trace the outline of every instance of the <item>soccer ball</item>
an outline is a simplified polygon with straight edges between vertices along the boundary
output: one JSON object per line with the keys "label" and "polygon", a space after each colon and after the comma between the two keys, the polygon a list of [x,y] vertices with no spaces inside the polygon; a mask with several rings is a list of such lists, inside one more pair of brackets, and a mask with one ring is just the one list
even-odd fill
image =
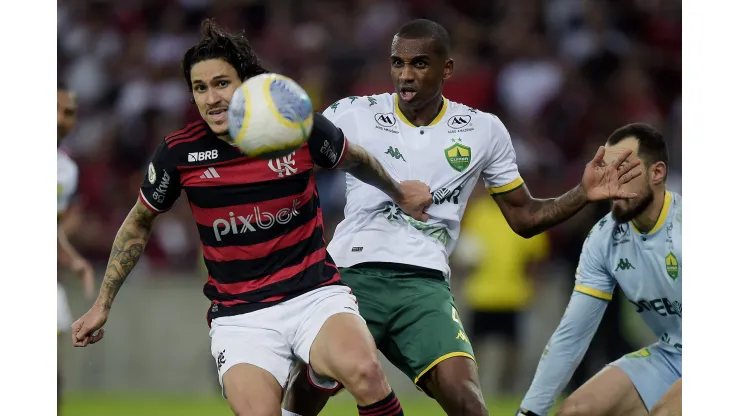
{"label": "soccer ball", "polygon": [[238,148],[247,156],[268,159],[286,155],[297,149],[308,139],[313,127],[313,109],[311,101],[304,89],[291,79],[278,74],[269,73],[255,76],[247,80],[235,91],[230,103],[228,113],[228,125],[229,133]]}

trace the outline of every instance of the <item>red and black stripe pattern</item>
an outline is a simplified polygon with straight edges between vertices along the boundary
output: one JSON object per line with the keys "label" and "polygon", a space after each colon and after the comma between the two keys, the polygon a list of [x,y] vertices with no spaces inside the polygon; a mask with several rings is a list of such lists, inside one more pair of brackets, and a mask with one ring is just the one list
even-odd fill
{"label": "red and black stripe pattern", "polygon": [[403,416],[404,414],[400,403],[394,393],[393,391],[386,398],[371,405],[363,406],[358,405],[358,411],[360,416]]}
{"label": "red and black stripe pattern", "polygon": [[[238,149],[218,139],[201,120],[167,137],[157,150],[142,186],[141,197],[147,206],[160,213],[172,207],[181,190],[185,191],[200,235],[208,278],[203,292],[212,302],[207,319],[251,312],[300,295],[320,286],[339,283],[340,277],[337,268],[327,252],[323,235],[323,220],[313,172],[314,163],[338,165],[337,157],[326,158],[327,142],[333,155],[343,155],[346,141],[339,131],[340,136],[323,134],[315,128],[308,143],[289,155],[270,160],[255,159],[244,156]],[[312,140],[321,142],[312,146]]]}

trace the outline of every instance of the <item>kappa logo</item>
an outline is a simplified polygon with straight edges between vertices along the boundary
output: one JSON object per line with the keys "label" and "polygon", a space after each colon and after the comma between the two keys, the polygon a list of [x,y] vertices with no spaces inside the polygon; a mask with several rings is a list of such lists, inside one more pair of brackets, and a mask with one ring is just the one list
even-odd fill
{"label": "kappa logo", "polygon": [[467,115],[455,115],[448,119],[447,123],[450,128],[457,129],[463,128],[469,124],[471,120],[471,116]]}
{"label": "kappa logo", "polygon": [[282,157],[271,159],[268,162],[268,166],[273,172],[277,173],[279,178],[283,178],[285,176],[289,176],[293,174],[297,173],[298,170],[295,166],[295,162],[296,163],[294,158],[295,152],[294,152]]}
{"label": "kappa logo", "polygon": [[188,154],[187,162],[196,162],[208,160],[213,160],[218,158],[218,150],[216,149],[202,152],[193,152]]}
{"label": "kappa logo", "polygon": [[378,113],[375,115],[375,119],[377,123],[377,124],[383,127],[391,127],[395,125],[396,123],[396,119],[393,113]]}

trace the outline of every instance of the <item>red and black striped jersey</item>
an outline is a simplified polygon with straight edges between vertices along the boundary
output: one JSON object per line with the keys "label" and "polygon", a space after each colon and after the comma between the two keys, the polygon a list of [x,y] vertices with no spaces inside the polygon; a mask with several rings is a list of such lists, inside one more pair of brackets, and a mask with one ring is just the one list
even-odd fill
{"label": "red and black striped jersey", "polygon": [[216,137],[204,121],[193,123],[181,130],[166,137],[155,152],[140,190],[140,199],[150,209],[159,213],[170,209],[184,189],[200,235],[205,263],[209,275],[203,293],[212,303],[208,313],[208,321],[214,318],[245,313],[273,305],[307,292],[320,286],[341,283],[338,270],[327,251],[323,233],[323,219],[313,171],[314,164],[331,170],[341,163],[347,144],[344,134],[322,115],[316,113],[312,133],[307,143],[289,155],[268,160],[247,157],[235,147]]}

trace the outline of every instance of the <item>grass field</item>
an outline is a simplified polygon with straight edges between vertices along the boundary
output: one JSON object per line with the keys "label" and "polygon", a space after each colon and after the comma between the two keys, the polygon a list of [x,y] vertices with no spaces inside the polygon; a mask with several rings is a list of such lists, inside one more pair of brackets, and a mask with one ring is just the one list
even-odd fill
{"label": "grass field", "polygon": [[[60,415],[65,416],[164,416],[172,415],[183,416],[232,415],[225,401],[219,397],[165,397],[90,395],[69,394],[65,397]],[[443,412],[434,401],[425,397],[416,396],[401,399],[405,414],[409,416],[445,416]],[[321,415],[332,416],[348,416],[357,415],[355,404],[349,396],[336,398],[331,400]],[[518,406],[518,401],[514,399],[492,399],[487,401],[490,415],[513,415]]]}

